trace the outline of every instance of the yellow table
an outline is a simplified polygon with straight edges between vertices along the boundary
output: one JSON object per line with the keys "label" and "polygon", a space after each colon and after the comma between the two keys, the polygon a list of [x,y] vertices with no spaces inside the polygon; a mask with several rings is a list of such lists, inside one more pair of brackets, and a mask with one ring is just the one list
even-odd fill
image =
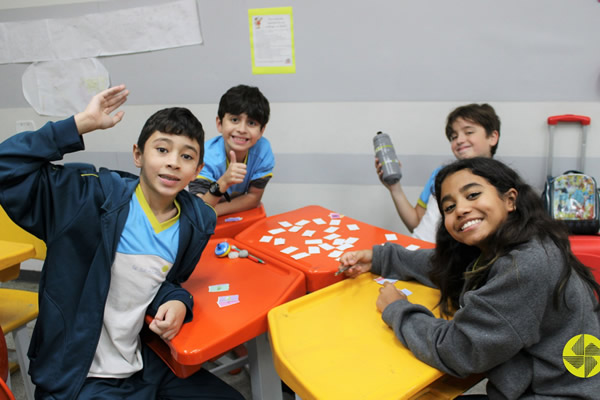
{"label": "yellow table", "polygon": [[0,240],[0,281],[4,282],[15,279],[19,276],[20,270],[20,263],[35,256],[36,252],[33,244]]}
{"label": "yellow table", "polygon": [[[402,345],[382,319],[375,305],[380,285],[372,279],[378,277],[367,272],[354,280],[347,279],[272,309],[268,315],[271,343],[275,367],[279,375],[303,400],[318,399],[408,399],[417,397],[434,399],[454,397],[437,396],[436,392],[427,390],[433,384],[449,386],[455,382],[446,382],[444,373],[416,359],[410,351]],[[433,309],[439,300],[439,291],[414,282],[399,281],[394,285],[399,289],[406,288],[413,293],[407,297],[410,301]],[[457,382],[460,389],[453,390],[454,395],[461,393],[474,382]],[[435,308],[434,314],[439,317],[439,311]],[[445,387],[440,391],[447,391]]]}

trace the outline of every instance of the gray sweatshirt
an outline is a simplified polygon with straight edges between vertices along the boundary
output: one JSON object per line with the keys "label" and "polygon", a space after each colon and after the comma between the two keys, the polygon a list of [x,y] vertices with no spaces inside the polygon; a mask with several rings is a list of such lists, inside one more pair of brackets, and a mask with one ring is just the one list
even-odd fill
{"label": "gray sweatshirt", "polygon": [[[533,240],[500,258],[492,265],[485,283],[477,289],[463,292],[460,297],[460,308],[451,320],[439,319],[424,307],[405,300],[396,301],[385,308],[381,318],[394,330],[396,337],[422,361],[452,375],[463,377],[473,373],[485,372],[488,379],[487,391],[490,399],[600,399],[600,373],[589,378],[580,378],[568,372],[563,361],[563,348],[570,339],[580,334],[593,335],[600,340],[600,312],[594,310],[596,299],[590,288],[573,272],[566,286],[567,308],[562,299],[557,310],[553,305],[553,292],[559,277],[563,260],[557,247],[550,241]],[[433,286],[427,275],[431,267],[430,260],[434,250],[409,251],[398,245],[388,243],[373,248],[372,272],[385,277],[406,280],[414,279],[428,286]],[[586,358],[600,363],[600,356]]]}

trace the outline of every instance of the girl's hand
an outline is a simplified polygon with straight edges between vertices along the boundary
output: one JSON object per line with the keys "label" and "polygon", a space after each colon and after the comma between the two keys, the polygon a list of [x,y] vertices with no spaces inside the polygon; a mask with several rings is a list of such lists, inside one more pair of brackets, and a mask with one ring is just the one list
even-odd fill
{"label": "girl's hand", "polygon": [[157,334],[164,340],[172,340],[180,330],[187,311],[185,304],[178,300],[171,300],[163,304],[159,307],[154,319],[149,326],[150,330]]}
{"label": "girl's hand", "polygon": [[340,264],[344,266],[350,266],[350,268],[343,273],[348,277],[354,278],[363,273],[370,272],[372,265],[372,250],[359,250],[361,251],[356,251],[344,253],[340,258]]}
{"label": "girl's hand", "polygon": [[376,302],[376,306],[379,311],[383,312],[386,307],[390,304],[396,301],[404,299],[407,300],[407,296],[402,292],[395,288],[393,284],[389,282],[385,282],[383,288],[382,286],[379,290],[380,293]]}

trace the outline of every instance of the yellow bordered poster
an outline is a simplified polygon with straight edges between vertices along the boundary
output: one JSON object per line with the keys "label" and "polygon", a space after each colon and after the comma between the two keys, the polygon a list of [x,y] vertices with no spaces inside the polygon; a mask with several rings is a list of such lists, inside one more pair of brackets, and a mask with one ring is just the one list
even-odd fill
{"label": "yellow bordered poster", "polygon": [[248,9],[250,36],[250,41],[252,65],[252,74],[286,74],[295,73],[295,55],[293,25],[292,7],[282,7],[278,8]]}

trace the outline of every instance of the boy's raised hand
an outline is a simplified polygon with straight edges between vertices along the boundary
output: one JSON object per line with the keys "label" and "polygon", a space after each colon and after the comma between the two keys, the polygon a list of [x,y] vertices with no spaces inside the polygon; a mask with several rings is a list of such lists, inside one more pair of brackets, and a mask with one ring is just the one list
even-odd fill
{"label": "boy's raised hand", "polygon": [[150,330],[157,334],[164,340],[172,340],[180,330],[187,312],[185,304],[178,300],[171,300],[163,304],[159,307],[155,316],[149,326]]}
{"label": "boy's raised hand", "polygon": [[124,112],[120,111],[113,115],[110,114],[123,104],[127,99],[129,92],[124,85],[120,85],[105,90],[97,94],[92,98],[84,111],[75,115],[75,121],[79,134],[82,135],[97,129],[105,129],[113,127],[123,118]]}
{"label": "boy's raised hand", "polygon": [[242,183],[245,177],[247,171],[246,168],[246,164],[242,162],[237,162],[235,153],[232,149],[229,154],[230,156],[230,160],[229,165],[227,169],[222,178],[225,182],[224,188],[228,188],[232,185]]}
{"label": "boy's raised hand", "polygon": [[[387,184],[383,179],[383,166],[380,161],[376,156],[375,158],[375,166],[378,177],[380,181],[383,185],[389,189],[391,185]],[[399,160],[398,163],[400,166],[402,165]],[[396,185],[399,183],[396,183],[392,185]]]}

